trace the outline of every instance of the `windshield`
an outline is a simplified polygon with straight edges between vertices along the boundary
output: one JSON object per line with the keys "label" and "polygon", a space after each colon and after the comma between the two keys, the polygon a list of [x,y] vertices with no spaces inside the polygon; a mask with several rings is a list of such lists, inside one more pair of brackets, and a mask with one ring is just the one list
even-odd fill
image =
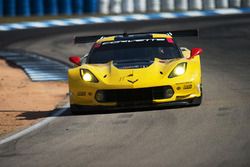
{"label": "windshield", "polygon": [[91,64],[99,64],[106,63],[110,61],[118,62],[137,61],[153,61],[155,57],[156,58],[163,59],[168,59],[181,58],[182,56],[178,48],[174,43],[170,43],[165,39],[149,39],[145,40],[125,41],[119,41],[105,42],[100,45],[98,43],[98,47],[94,47],[91,51],[88,59],[88,63]]}

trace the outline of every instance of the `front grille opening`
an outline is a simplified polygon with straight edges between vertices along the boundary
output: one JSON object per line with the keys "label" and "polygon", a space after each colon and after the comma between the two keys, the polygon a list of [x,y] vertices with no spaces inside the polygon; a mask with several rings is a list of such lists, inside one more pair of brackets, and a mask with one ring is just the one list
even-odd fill
{"label": "front grille opening", "polygon": [[152,104],[152,101],[155,99],[164,99],[172,97],[174,92],[171,86],[163,86],[161,87],[146,88],[132,89],[128,89],[108,90],[98,90],[96,94],[96,100],[99,102],[117,102],[117,103],[119,106],[124,105],[139,105]]}

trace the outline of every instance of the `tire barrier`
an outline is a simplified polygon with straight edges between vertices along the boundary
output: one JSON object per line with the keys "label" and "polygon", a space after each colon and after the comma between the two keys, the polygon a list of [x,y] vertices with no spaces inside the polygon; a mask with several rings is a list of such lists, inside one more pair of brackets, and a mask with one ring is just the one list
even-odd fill
{"label": "tire barrier", "polygon": [[124,1],[124,0],[122,2],[122,12],[125,13],[134,13],[134,0],[128,0]]}
{"label": "tire barrier", "polygon": [[108,0],[99,0],[99,11],[98,9],[99,13],[104,14],[108,14],[109,13],[109,9],[110,1]]}
{"label": "tire barrier", "polygon": [[4,16],[3,15],[3,8],[4,10],[3,5],[3,0],[0,0],[0,17]]}
{"label": "tire barrier", "polygon": [[147,7],[146,6],[146,0],[134,0],[135,13],[142,13],[146,12]]}
{"label": "tire barrier", "polygon": [[228,8],[229,7],[228,2],[228,0],[216,0],[216,8]]}
{"label": "tire barrier", "polygon": [[2,6],[3,4],[3,8],[4,12],[3,12],[5,16],[9,16],[12,17],[16,16],[16,4],[15,0],[4,0]]}
{"label": "tire barrier", "polygon": [[30,10],[30,6],[29,3],[30,5],[30,0],[20,0],[16,1],[16,3],[18,8],[17,9],[17,15],[29,17],[28,16],[32,15],[31,14]]}
{"label": "tire barrier", "polygon": [[31,5],[30,3],[31,7],[31,14],[34,15],[39,16],[43,16],[44,14],[44,7],[43,0],[31,0]]}
{"label": "tire barrier", "polygon": [[[99,0],[83,0],[83,1],[85,5],[84,6],[84,10],[86,13],[90,13],[93,14],[97,13],[98,6]],[[73,1],[75,0],[70,0]]]}
{"label": "tire barrier", "polygon": [[229,0],[229,7],[232,8],[239,8],[241,5],[241,0]]}
{"label": "tire barrier", "polygon": [[188,10],[188,0],[175,0],[175,10],[178,11],[184,11]]}
{"label": "tire barrier", "polygon": [[147,11],[152,13],[159,12],[160,12],[160,7],[161,1],[159,0],[148,0],[147,3]]}
{"label": "tire barrier", "polygon": [[72,8],[73,13],[79,15],[83,14],[84,4],[82,0],[76,0],[72,1],[72,7],[73,9]]}
{"label": "tire barrier", "polygon": [[59,10],[59,14],[72,15],[72,11],[71,0],[59,0],[58,3],[59,9],[58,7]]}
{"label": "tire barrier", "polygon": [[162,0],[161,3],[161,10],[164,12],[170,12],[175,10],[175,5],[174,0]]}
{"label": "tire barrier", "polygon": [[113,14],[120,14],[122,11],[122,5],[121,7],[122,3],[122,0],[110,0],[110,13]]}
{"label": "tire barrier", "polygon": [[177,11],[198,10],[211,10],[223,8],[250,8],[250,0],[0,0],[0,17],[4,17],[27,16],[25,17],[34,16],[39,16],[50,15],[54,16],[59,15],[81,15],[87,13],[96,14],[94,13],[103,14],[110,14],[133,13],[143,13],[150,12],[148,13],[167,12]]}
{"label": "tire barrier", "polygon": [[163,13],[140,14],[119,15],[115,16],[114,15],[108,16],[92,17],[94,16],[88,17],[78,18],[60,19],[48,20],[37,22],[33,21],[27,22],[12,23],[0,24],[0,32],[29,29],[44,28],[56,28],[79,25],[88,25],[102,23],[114,23],[129,22],[132,24],[138,20],[142,21],[151,20],[162,20],[160,19],[169,20],[173,20],[187,18],[206,17],[209,16],[209,17],[213,16],[213,17],[229,15],[237,15],[237,17],[241,17],[242,14],[246,14],[249,15],[250,13],[250,8],[246,8],[234,9],[230,8],[232,9],[218,9],[210,11],[187,11],[183,12]]}
{"label": "tire barrier", "polygon": [[46,15],[50,15],[54,16],[58,15],[58,11],[57,0],[44,0],[45,7],[45,11],[44,11]]}
{"label": "tire barrier", "polygon": [[206,10],[211,10],[215,9],[215,0],[205,0],[207,1],[203,1],[203,9]]}
{"label": "tire barrier", "polygon": [[250,0],[242,0],[241,3],[241,7],[245,8],[249,8],[250,6]]}
{"label": "tire barrier", "polygon": [[202,10],[202,0],[189,0],[189,5],[188,3],[189,7],[189,10]]}

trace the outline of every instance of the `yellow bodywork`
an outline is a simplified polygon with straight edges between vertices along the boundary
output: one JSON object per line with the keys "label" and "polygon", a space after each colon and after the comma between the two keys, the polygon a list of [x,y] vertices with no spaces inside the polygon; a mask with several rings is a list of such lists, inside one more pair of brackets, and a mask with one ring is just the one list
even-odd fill
{"label": "yellow bodywork", "polygon": [[[129,89],[146,88],[162,86],[171,86],[174,91],[174,95],[170,98],[157,100],[153,100],[153,104],[157,104],[178,101],[190,99],[201,96],[201,77],[200,56],[198,55],[191,59],[188,59],[190,52],[186,47],[183,51],[184,58],[175,59],[169,60],[162,60],[155,58],[154,62],[149,66],[145,68],[129,69],[119,69],[112,64],[114,63],[110,62],[105,64],[85,64],[68,70],[68,77],[70,97],[70,105],[97,106],[117,106],[116,102],[110,102],[100,103],[95,99],[96,91],[99,90],[124,89]],[[175,67],[182,62],[187,62],[187,67],[185,72],[183,75],[172,78],[168,77]],[[85,82],[82,78],[80,74],[80,69],[86,69],[90,71],[97,78],[99,82],[96,83],[92,82]],[[98,40],[97,43],[105,41],[110,41],[114,40],[114,37],[109,37]],[[157,38],[157,37],[161,38],[164,36],[166,39],[166,35],[159,34],[155,34],[154,37]],[[127,81],[138,81],[133,83]]]}

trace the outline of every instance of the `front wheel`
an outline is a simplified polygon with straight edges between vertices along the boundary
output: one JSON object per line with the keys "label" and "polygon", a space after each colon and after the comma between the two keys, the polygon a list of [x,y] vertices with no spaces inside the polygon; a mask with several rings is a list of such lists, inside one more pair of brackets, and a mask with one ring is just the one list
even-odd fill
{"label": "front wheel", "polygon": [[196,97],[192,99],[190,104],[193,106],[197,106],[201,105],[202,101],[202,97],[203,93],[202,89],[202,85],[200,86],[201,96],[200,97]]}
{"label": "front wheel", "polygon": [[201,105],[202,101],[202,94],[200,97],[196,97],[192,99],[190,104],[192,105],[190,106],[197,106]]}
{"label": "front wheel", "polygon": [[79,115],[83,112],[80,110],[79,109],[79,108],[73,105],[71,105],[70,108],[71,113],[74,115]]}

